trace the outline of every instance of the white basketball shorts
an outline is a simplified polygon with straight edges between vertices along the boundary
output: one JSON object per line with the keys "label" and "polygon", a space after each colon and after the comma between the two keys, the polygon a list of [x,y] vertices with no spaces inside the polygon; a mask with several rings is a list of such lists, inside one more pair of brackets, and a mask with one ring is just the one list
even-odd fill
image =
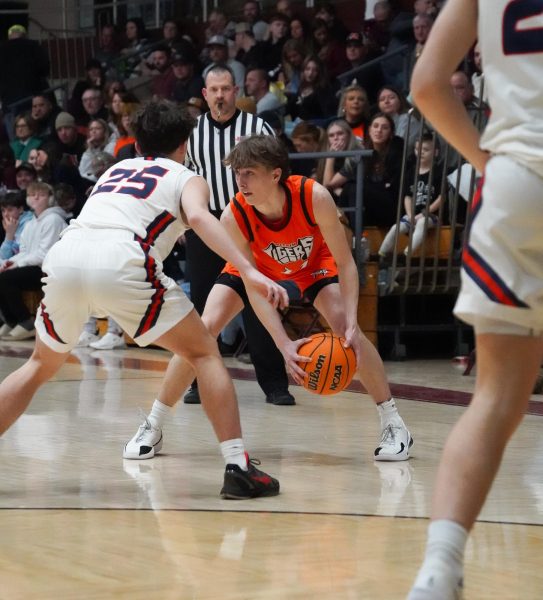
{"label": "white basketball shorts", "polygon": [[36,329],[43,342],[56,352],[68,352],[74,347],[89,316],[112,317],[141,347],[150,344],[177,324],[192,310],[193,305],[176,283],[162,272],[162,264],[154,255],[153,250],[134,239],[134,234],[124,230],[81,229],[68,231],[49,251],[42,266],[44,273],[44,297],[37,314]]}
{"label": "white basketball shorts", "polygon": [[457,317],[473,325],[479,333],[493,331],[487,323],[495,323],[494,332],[499,333],[515,333],[523,335],[539,335],[543,328],[543,179],[508,156],[500,155],[491,158],[487,165],[481,193],[473,201],[470,230],[463,253],[462,276],[462,286],[454,311]]}

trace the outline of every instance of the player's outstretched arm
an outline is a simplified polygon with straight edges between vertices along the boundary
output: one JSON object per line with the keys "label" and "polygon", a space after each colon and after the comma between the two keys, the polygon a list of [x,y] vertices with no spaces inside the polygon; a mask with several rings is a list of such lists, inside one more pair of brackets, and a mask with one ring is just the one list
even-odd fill
{"label": "player's outstretched arm", "polygon": [[357,320],[357,314],[359,295],[359,285],[358,272],[337,213],[337,208],[329,192],[322,185],[315,183],[313,187],[313,210],[316,222],[319,227],[337,265],[340,289],[344,305],[346,324],[346,330],[343,334],[346,340],[353,348],[357,354],[357,359],[360,360],[360,331]]}
{"label": "player's outstretched arm", "polygon": [[[271,303],[266,301],[251,282],[244,279],[246,290],[252,307],[256,314],[267,330],[285,359],[286,367],[297,383],[302,384],[305,376],[304,371],[298,366],[297,362],[307,362],[311,359],[299,355],[297,351],[300,346],[308,340],[306,338],[294,341],[289,338],[282,324],[280,315]],[[254,259],[249,244],[241,232],[229,206],[227,207],[221,217],[221,221],[224,225],[229,235],[239,249],[248,260],[254,263]]]}
{"label": "player's outstretched arm", "polygon": [[422,54],[416,63],[411,83],[411,93],[417,107],[443,137],[457,149],[478,171],[482,172],[488,159],[488,154],[479,148],[480,135],[461,102],[455,95],[450,84],[450,78],[477,38],[477,0],[449,0],[446,4],[433,27]]}
{"label": "player's outstretched arm", "polygon": [[208,211],[209,193],[209,188],[206,182],[200,177],[192,177],[185,186],[181,200],[181,207],[187,223],[210,248],[227,261],[236,266],[245,282],[251,286],[273,306],[283,308],[288,306],[288,297],[286,291],[274,282],[257,271],[248,257],[242,254],[221,223]]}

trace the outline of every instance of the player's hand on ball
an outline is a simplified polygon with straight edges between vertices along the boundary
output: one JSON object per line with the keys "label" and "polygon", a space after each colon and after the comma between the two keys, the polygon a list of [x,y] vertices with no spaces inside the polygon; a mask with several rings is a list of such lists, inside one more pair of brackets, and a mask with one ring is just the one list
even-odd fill
{"label": "player's hand on ball", "polygon": [[362,355],[363,342],[362,341],[362,334],[360,329],[357,325],[346,329],[343,336],[344,340],[343,347],[351,347],[355,353],[357,365],[361,363]]}
{"label": "player's hand on ball", "polygon": [[294,380],[297,384],[302,385],[306,376],[305,371],[300,367],[300,363],[310,362],[311,358],[298,354],[298,348],[311,340],[308,337],[296,340],[287,342],[281,351],[285,361],[287,370],[292,376]]}

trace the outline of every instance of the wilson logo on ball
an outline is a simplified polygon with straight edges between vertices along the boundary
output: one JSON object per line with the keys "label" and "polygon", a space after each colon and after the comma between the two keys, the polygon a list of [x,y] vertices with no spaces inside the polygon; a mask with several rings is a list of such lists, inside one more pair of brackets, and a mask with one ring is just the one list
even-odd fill
{"label": "wilson logo on ball", "polygon": [[322,395],[331,395],[339,392],[349,385],[356,370],[356,358],[352,348],[345,348],[343,339],[331,333],[320,333],[310,336],[310,341],[298,348],[298,354],[311,358],[311,362],[299,363],[301,368],[307,373],[304,383],[304,387],[311,392]]}

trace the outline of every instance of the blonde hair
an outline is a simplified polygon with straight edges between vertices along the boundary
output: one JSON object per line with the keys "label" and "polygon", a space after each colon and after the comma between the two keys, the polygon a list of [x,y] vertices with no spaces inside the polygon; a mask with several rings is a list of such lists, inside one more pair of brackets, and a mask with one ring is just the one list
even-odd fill
{"label": "blonde hair", "polygon": [[362,115],[363,119],[366,120],[370,117],[370,106],[367,93],[364,88],[357,84],[351,84],[342,90],[339,102],[338,109],[337,117],[345,118],[345,103],[347,95],[351,92],[356,91],[361,93],[365,99],[365,103]]}
{"label": "blonde hair", "polygon": [[[362,149],[362,147],[355,136],[349,124],[343,119],[336,119],[328,124],[325,134],[325,149],[329,151],[328,136],[329,131],[333,127],[339,127],[347,134],[348,138],[347,145],[345,150],[351,150]],[[318,161],[316,176],[317,181],[322,182],[323,180],[326,158],[323,158]]]}
{"label": "blonde hair", "polygon": [[47,193],[49,197],[49,207],[56,205],[53,187],[47,183],[38,181],[34,181],[29,184],[26,191],[27,192],[27,196],[42,192],[43,193]]}

